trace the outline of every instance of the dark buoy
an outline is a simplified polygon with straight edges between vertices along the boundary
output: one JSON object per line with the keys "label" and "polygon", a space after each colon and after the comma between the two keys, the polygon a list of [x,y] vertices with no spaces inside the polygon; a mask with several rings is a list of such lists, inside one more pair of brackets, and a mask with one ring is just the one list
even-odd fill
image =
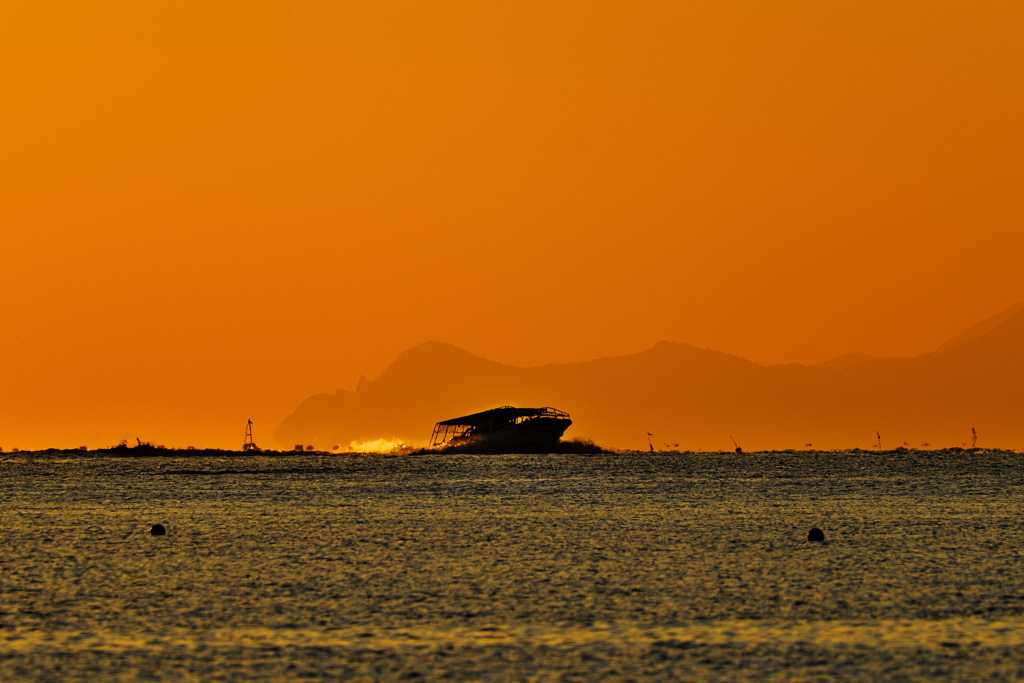
{"label": "dark buoy", "polygon": [[816,527],[814,527],[808,532],[807,537],[808,542],[821,542],[825,540],[824,534],[822,530]]}
{"label": "dark buoy", "polygon": [[165,527],[161,524],[156,524],[151,527],[150,534],[154,536],[161,536],[166,535],[166,531]]}

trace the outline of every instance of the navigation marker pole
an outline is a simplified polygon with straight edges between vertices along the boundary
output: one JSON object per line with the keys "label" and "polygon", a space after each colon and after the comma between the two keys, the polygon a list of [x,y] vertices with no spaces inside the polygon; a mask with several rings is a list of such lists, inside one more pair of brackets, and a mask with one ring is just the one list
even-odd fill
{"label": "navigation marker pole", "polygon": [[258,446],[254,442],[252,432],[252,421],[250,418],[247,423],[243,445],[243,451],[259,450]]}

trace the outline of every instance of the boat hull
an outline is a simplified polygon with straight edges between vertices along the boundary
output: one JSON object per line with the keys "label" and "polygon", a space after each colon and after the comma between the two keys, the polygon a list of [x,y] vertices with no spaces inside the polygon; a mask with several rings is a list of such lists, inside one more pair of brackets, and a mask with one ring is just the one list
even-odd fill
{"label": "boat hull", "polygon": [[453,440],[442,450],[452,452],[498,454],[509,453],[540,453],[555,452],[560,439],[572,422],[569,418],[538,417],[514,424],[486,435],[469,437]]}

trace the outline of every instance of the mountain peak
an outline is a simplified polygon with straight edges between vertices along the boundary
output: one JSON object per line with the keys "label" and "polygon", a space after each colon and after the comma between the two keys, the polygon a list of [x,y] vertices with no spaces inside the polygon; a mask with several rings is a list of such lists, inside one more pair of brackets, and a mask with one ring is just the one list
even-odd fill
{"label": "mountain peak", "polygon": [[991,332],[1003,324],[1024,313],[1024,301],[1023,301],[991,317],[974,324],[959,334],[947,341],[938,348],[936,352],[943,352],[970,342]]}
{"label": "mountain peak", "polygon": [[414,381],[421,384],[437,383],[444,380],[447,376],[456,375],[462,376],[487,369],[510,367],[473,354],[451,343],[434,341],[427,341],[412,347],[401,353],[384,371],[374,384],[385,384]]}
{"label": "mountain peak", "polygon": [[852,353],[818,365],[763,366],[727,353],[664,340],[639,353],[584,362],[523,368],[487,360],[447,342],[427,341],[404,351],[375,382],[360,381],[356,391],[309,399],[282,423],[276,438],[283,443],[333,444],[397,437],[412,443],[422,442],[437,420],[502,405],[553,406],[571,413],[578,432],[608,447],[645,447],[648,431],[692,449],[732,449],[730,433],[760,448],[793,448],[808,443],[844,448],[869,444],[878,432],[908,443],[960,444],[973,426],[985,434],[986,444],[1008,447],[1024,442],[1024,426],[1019,419],[1024,406],[1024,307],[1015,307],[964,332],[956,345],[943,352],[902,359],[873,358]]}

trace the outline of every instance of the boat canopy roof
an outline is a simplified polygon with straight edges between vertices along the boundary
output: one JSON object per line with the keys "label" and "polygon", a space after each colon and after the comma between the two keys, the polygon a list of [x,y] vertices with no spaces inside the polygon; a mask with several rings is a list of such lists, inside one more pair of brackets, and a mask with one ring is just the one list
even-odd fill
{"label": "boat canopy roof", "polygon": [[524,418],[547,417],[569,419],[568,413],[550,407],[534,408],[518,408],[511,406],[504,406],[436,423],[440,426],[482,426],[498,422],[504,422]]}

